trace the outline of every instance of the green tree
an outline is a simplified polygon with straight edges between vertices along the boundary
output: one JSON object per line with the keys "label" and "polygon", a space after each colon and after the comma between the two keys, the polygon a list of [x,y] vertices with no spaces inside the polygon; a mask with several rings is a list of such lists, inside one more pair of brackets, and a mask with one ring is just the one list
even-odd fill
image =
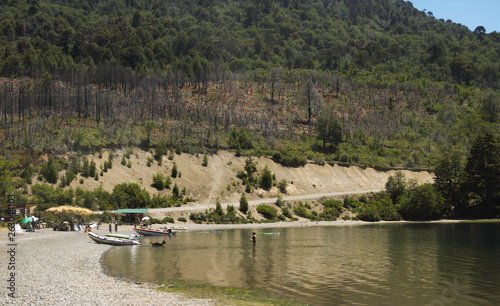
{"label": "green tree", "polygon": [[268,165],[267,164],[263,170],[263,173],[261,177],[260,178],[260,187],[266,190],[270,190],[272,188],[273,184],[273,176],[271,171]]}
{"label": "green tree", "polygon": [[393,202],[396,204],[412,190],[418,183],[414,180],[407,180],[405,174],[401,171],[397,171],[395,175],[389,177],[385,185],[385,190],[390,196]]}
{"label": "green tree", "polygon": [[500,112],[500,93],[488,92],[489,93],[485,94],[481,101],[481,108],[484,118],[488,121],[492,123],[493,123],[497,122]]}
{"label": "green tree", "polygon": [[57,183],[59,177],[58,168],[57,162],[53,159],[54,158],[50,155],[47,163],[46,163],[42,166],[41,173],[45,180],[50,183],[53,184]]}
{"label": "green tree", "polygon": [[163,190],[164,189],[166,184],[165,181],[163,173],[159,172],[158,172],[153,175],[153,182],[152,186],[159,190]]}
{"label": "green tree", "polygon": [[450,152],[445,152],[435,167],[434,171],[435,175],[434,184],[436,188],[440,191],[449,207],[455,206],[455,212],[462,216],[464,213],[463,208],[464,196],[462,192],[462,179],[464,175],[464,160],[459,151],[452,151]]}
{"label": "green tree", "polygon": [[12,185],[11,171],[16,165],[15,163],[11,162],[3,157],[0,157],[0,200],[4,201],[5,202],[7,196],[14,188],[13,183]]}
{"label": "green tree", "polygon": [[402,200],[399,211],[405,220],[433,220],[442,218],[443,216],[447,216],[448,211],[445,207],[445,202],[443,197],[439,191],[431,184],[424,184],[419,186],[418,186],[412,191],[410,195]]}
{"label": "green tree", "polygon": [[150,204],[150,195],[145,189],[141,189],[137,183],[122,183],[117,185],[113,188],[112,197],[112,203],[114,207],[119,208],[147,208]]}
{"label": "green tree", "polygon": [[229,137],[229,145],[231,149],[252,149],[253,147],[253,135],[248,129],[244,128],[239,128],[231,130]]}
{"label": "green tree", "polygon": [[220,202],[218,198],[216,201],[216,206],[215,213],[219,216],[224,216],[224,212],[223,210]]}
{"label": "green tree", "polygon": [[248,202],[245,196],[245,194],[242,194],[242,195],[239,202],[240,203],[239,210],[244,213],[246,214],[248,212],[249,206]]}
{"label": "green tree", "polygon": [[475,213],[482,217],[495,217],[498,212],[498,208],[500,201],[500,137],[494,135],[488,131],[478,137],[475,141],[468,155],[465,170],[464,188],[469,200],[469,204],[475,207]]}
{"label": "green tree", "polygon": [[178,174],[178,171],[176,163],[174,161],[173,166],[171,172],[171,176],[172,178],[176,178]]}
{"label": "green tree", "polygon": [[332,145],[338,146],[342,141],[342,125],[340,121],[337,116],[330,112],[324,112],[317,118],[316,130],[318,135],[318,139],[323,141],[323,146],[325,147],[327,143],[334,144]]}
{"label": "green tree", "polygon": [[174,184],[174,186],[172,190],[172,196],[176,198],[176,199],[180,198],[179,186],[178,188],[177,184]]}

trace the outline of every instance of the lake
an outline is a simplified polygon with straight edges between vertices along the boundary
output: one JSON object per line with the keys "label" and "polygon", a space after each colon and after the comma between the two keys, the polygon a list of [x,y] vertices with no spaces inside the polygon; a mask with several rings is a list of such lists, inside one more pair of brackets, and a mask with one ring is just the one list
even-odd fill
{"label": "lake", "polygon": [[111,275],[143,282],[161,282],[173,279],[219,286],[252,289],[263,295],[276,298],[289,298],[313,305],[350,304],[382,304],[483,305],[500,304],[500,223],[388,223],[378,224],[314,227],[271,228],[255,230],[259,233],[279,231],[279,235],[258,235],[255,247],[250,240],[252,229],[232,229],[217,231],[179,232],[176,237],[168,238],[165,247],[152,248],[149,241],[163,241],[160,237],[142,238],[143,245],[135,247],[114,247],[104,255],[104,264]]}

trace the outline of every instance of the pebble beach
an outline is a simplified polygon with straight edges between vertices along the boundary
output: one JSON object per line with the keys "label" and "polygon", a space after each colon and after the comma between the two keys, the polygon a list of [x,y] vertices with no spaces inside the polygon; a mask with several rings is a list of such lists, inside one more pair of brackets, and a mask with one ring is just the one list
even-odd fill
{"label": "pebble beach", "polygon": [[[192,299],[186,296],[158,291],[156,284],[138,284],[106,275],[100,260],[104,253],[113,246],[98,244],[92,241],[85,232],[61,232],[50,229],[43,229],[28,233],[16,234],[14,242],[9,241],[9,230],[3,227],[0,231],[1,252],[0,259],[0,273],[2,281],[0,288],[0,305],[215,305],[213,301],[206,300]],[[120,233],[132,233],[132,227],[119,230]],[[15,298],[8,296],[15,290]],[[101,233],[106,233],[101,228]],[[11,272],[15,273],[12,278]]]}

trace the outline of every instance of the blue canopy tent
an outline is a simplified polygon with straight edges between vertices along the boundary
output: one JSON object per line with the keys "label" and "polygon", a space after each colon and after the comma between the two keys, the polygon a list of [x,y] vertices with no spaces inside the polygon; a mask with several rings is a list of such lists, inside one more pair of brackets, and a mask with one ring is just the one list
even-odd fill
{"label": "blue canopy tent", "polygon": [[149,209],[119,209],[114,212],[117,213],[122,214],[123,216],[121,221],[125,223],[129,223],[132,224],[137,223],[135,222],[140,223],[140,220],[148,213]]}

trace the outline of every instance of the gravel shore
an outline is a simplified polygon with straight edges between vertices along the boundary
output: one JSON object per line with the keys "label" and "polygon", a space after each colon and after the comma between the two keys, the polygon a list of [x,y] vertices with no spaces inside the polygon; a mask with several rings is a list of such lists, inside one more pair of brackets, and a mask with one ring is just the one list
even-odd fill
{"label": "gravel shore", "polygon": [[[212,301],[207,300],[191,299],[180,295],[162,292],[154,289],[158,286],[151,284],[137,284],[108,276],[104,273],[101,261],[103,254],[113,246],[98,244],[91,240],[85,232],[56,232],[51,229],[44,229],[30,233],[16,235],[14,245],[10,245],[8,232],[5,228],[0,231],[0,273],[2,281],[0,292],[0,305],[143,305],[148,302],[152,305],[215,305]],[[15,281],[14,285],[16,298],[9,297],[9,280],[11,271],[15,273]],[[122,233],[131,232],[126,227],[118,232]],[[10,248],[15,248],[15,253],[9,253]],[[10,266],[15,266],[15,270],[8,270]]]}

